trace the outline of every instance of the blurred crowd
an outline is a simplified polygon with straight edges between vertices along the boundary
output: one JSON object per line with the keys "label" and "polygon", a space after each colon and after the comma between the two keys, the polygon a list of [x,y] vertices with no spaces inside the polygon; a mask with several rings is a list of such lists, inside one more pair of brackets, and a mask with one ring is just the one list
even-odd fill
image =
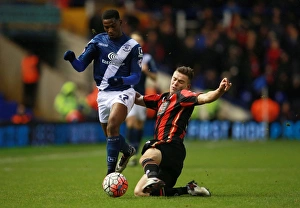
{"label": "blurred crowd", "polygon": [[[232,89],[223,97],[238,105],[249,110],[254,101],[265,96],[278,103],[280,108],[279,120],[299,120],[300,100],[300,0],[255,0],[251,1],[237,0],[229,0],[225,1],[217,0],[190,0],[186,1],[178,0],[110,0],[50,0],[46,3],[54,3],[61,7],[82,7],[93,4],[95,7],[90,18],[88,39],[103,31],[101,25],[101,10],[107,5],[116,7],[122,12],[123,30],[127,35],[137,30],[145,36],[146,43],[144,44],[143,51],[152,55],[156,61],[160,71],[170,75],[177,66],[186,65],[195,69],[195,78],[193,82],[193,89],[205,90],[216,88],[221,78],[227,76],[233,84]],[[184,12],[186,22],[183,28],[179,28],[178,12]],[[184,36],[177,35],[179,30],[184,30]]]}
{"label": "blurred crowd", "polygon": [[[123,18],[125,25],[125,32],[129,33],[135,30],[142,31],[147,41],[143,49],[145,53],[150,53],[156,60],[161,71],[171,74],[178,65],[188,65],[195,69],[196,75],[193,84],[194,89],[215,89],[221,78],[225,76],[229,78],[233,84],[231,91],[226,96],[230,101],[249,110],[254,101],[264,96],[273,100],[280,105],[280,114],[278,119],[285,120],[299,120],[300,98],[300,39],[299,35],[300,23],[300,2],[295,0],[281,1],[236,1],[232,0],[224,1],[157,1],[138,0],[134,1],[117,1],[118,6],[126,9]],[[185,27],[185,37],[179,37],[177,33],[178,29],[177,15],[179,11],[184,11],[186,20],[194,23],[193,27]],[[144,17],[146,13],[148,18]]]}

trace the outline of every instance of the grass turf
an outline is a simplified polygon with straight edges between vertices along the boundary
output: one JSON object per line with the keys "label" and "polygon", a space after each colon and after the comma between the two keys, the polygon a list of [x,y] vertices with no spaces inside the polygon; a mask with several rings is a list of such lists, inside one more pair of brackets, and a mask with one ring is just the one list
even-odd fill
{"label": "grass turf", "polygon": [[133,208],[138,207],[152,208],[187,207],[244,207],[299,207],[300,201],[300,141],[274,141],[258,142],[228,141],[186,141],[187,155],[183,172],[177,182],[177,186],[182,186],[194,178],[199,184],[209,188],[213,196],[208,198],[187,196],[171,197],[155,197],[139,198],[133,196],[133,189],[143,172],[140,166],[127,168],[123,173],[129,181],[129,189],[125,195],[119,198],[110,198],[103,191],[101,185],[106,172],[105,159],[106,155],[105,144],[34,147],[0,149],[0,204],[1,208],[10,207],[98,207],[104,208],[111,207]]}

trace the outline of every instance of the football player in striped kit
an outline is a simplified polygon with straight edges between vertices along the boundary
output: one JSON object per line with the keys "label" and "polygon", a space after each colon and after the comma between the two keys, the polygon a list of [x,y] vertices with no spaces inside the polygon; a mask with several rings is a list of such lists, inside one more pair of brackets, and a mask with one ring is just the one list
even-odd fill
{"label": "football player in striped kit", "polygon": [[196,106],[212,102],[218,99],[231,88],[231,84],[227,78],[223,78],[220,83],[218,88],[204,93],[191,91],[191,85],[194,75],[194,71],[191,67],[181,66],[174,71],[172,76],[169,91],[161,94],[145,95],[137,94],[135,104],[147,107],[156,111],[156,121],[154,131],[154,139],[146,142],[143,148],[141,157],[139,161],[143,168],[145,173],[136,185],[134,192],[135,196],[175,196],[187,194],[194,196],[210,196],[211,194],[207,188],[198,186],[195,181],[190,181],[186,186],[174,188],[174,186],[182,171],[186,154],[186,149],[184,144],[184,140],[189,120],[193,111]]}

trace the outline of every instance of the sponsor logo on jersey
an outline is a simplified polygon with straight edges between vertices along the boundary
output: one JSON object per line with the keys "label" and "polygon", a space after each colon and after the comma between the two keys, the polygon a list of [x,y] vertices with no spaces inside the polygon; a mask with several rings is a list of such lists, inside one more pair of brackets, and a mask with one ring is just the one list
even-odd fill
{"label": "sponsor logo on jersey", "polygon": [[120,59],[119,59],[117,54],[113,52],[112,52],[108,54],[108,59],[111,61],[109,61],[102,59],[102,63],[109,65],[109,64],[117,66],[125,65],[125,63],[122,63]]}
{"label": "sponsor logo on jersey", "polygon": [[116,56],[117,55],[113,52],[109,53],[108,56],[109,60],[113,60]]}
{"label": "sponsor logo on jersey", "polygon": [[166,110],[170,102],[171,101],[167,101],[163,102],[159,108],[158,112],[157,113],[158,116],[163,114]]}

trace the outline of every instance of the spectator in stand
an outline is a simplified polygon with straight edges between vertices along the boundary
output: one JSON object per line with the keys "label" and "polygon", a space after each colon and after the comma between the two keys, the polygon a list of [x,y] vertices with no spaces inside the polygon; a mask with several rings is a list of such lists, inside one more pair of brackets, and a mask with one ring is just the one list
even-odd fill
{"label": "spectator in stand", "polygon": [[278,67],[280,63],[280,58],[282,54],[282,50],[280,47],[279,41],[274,37],[271,37],[270,44],[270,45],[267,49],[265,57],[266,57],[265,64],[266,64],[264,70],[264,75],[266,79],[269,90],[269,96],[272,98],[274,98],[277,86],[275,86],[275,80],[278,69]]}
{"label": "spectator in stand", "polygon": [[163,46],[160,42],[159,40],[157,31],[154,29],[150,29],[147,33],[147,35],[145,43],[143,49],[144,47],[144,52],[149,54],[153,57],[157,64],[159,69],[162,70],[161,67],[162,64],[165,56],[166,54],[166,52]]}
{"label": "spectator in stand", "polygon": [[50,2],[54,2],[59,8],[68,8],[70,3],[70,0],[53,0],[55,1],[51,0],[50,1]]}
{"label": "spectator in stand", "polygon": [[289,60],[289,56],[283,51],[281,55],[280,60],[278,67],[278,69],[276,72],[275,77],[275,81],[274,86],[276,86],[275,93],[275,100],[281,104],[283,105],[286,101],[287,103],[287,94],[290,89],[290,88],[292,81],[292,76],[290,64]]}
{"label": "spectator in stand", "polygon": [[62,86],[61,90],[57,95],[54,102],[54,106],[56,110],[61,116],[62,121],[70,122],[74,122],[83,121],[84,117],[82,111],[82,107],[76,94],[76,88],[77,88],[75,83],[68,81]]}
{"label": "spectator in stand", "polygon": [[163,65],[166,71],[169,75],[172,75],[173,71],[173,69],[177,67],[176,63],[179,57],[179,53],[181,56],[181,54],[178,50],[178,43],[179,41],[177,36],[173,18],[172,15],[172,7],[170,6],[165,6],[164,5],[162,14],[163,16],[158,27],[158,31],[159,39],[163,47],[166,52],[165,57],[163,61]]}
{"label": "spectator in stand", "polygon": [[244,76],[244,84],[246,85],[250,85],[252,80],[256,78],[261,75],[262,72],[261,67],[261,62],[260,57],[263,57],[262,52],[263,54],[263,50],[258,40],[257,34],[254,30],[250,29],[249,29],[247,33],[247,41],[245,47],[245,57],[244,59],[246,63],[243,63],[246,65],[241,68],[244,68],[243,72]]}
{"label": "spectator in stand", "polygon": [[89,38],[93,38],[96,35],[100,33],[105,32],[103,27],[102,18],[102,14],[101,9],[95,9],[95,11],[91,18],[89,20]]}
{"label": "spectator in stand", "polygon": [[24,56],[21,63],[21,71],[23,86],[23,102],[26,108],[34,108],[35,106],[37,91],[38,84],[40,76],[40,61],[38,56],[31,52],[30,52]]}
{"label": "spectator in stand", "polygon": [[205,7],[203,10],[199,11],[198,12],[197,19],[199,26],[199,28],[210,28],[208,29],[213,30],[215,26],[216,26],[218,21],[215,14],[214,13],[213,9],[209,7]]}
{"label": "spectator in stand", "polygon": [[[195,70],[195,77],[197,80],[197,78],[200,74],[200,70],[201,68],[198,62],[198,57],[200,56],[198,52],[195,47],[196,41],[195,35],[193,34],[189,34],[182,40],[184,41],[180,41],[181,45],[179,46],[181,54],[178,58],[177,63],[179,66],[182,65],[189,66]],[[203,89],[203,87],[202,82],[196,82],[197,86],[195,86],[199,89]]]}
{"label": "spectator in stand", "polygon": [[299,31],[299,27],[297,27],[293,24],[289,24],[285,26],[286,31],[283,40],[283,45],[282,43],[283,50],[287,53],[290,58],[290,64],[292,73],[299,73],[300,63],[299,56],[300,58],[300,42]]}
{"label": "spectator in stand", "polygon": [[123,19],[124,24],[122,28],[124,33],[129,35],[130,34],[134,32],[135,31],[139,30],[140,22],[138,18],[133,14],[129,13],[125,13],[127,14],[124,14]]}
{"label": "spectator in stand", "polygon": [[294,116],[292,111],[290,102],[289,101],[285,101],[281,104],[280,111],[278,118],[279,122],[284,122],[291,121],[295,119],[295,116]]}
{"label": "spectator in stand", "polygon": [[97,97],[99,90],[96,86],[92,89],[94,90],[86,96],[86,101],[88,105],[89,106],[94,110],[98,111]]}
{"label": "spectator in stand", "polygon": [[270,30],[274,32],[276,36],[277,39],[280,40],[282,39],[284,32],[284,24],[282,18],[282,13],[280,9],[281,8],[275,7],[272,10],[272,14],[270,22]]}
{"label": "spectator in stand", "polygon": [[97,98],[99,90],[96,86],[92,89],[94,90],[88,94],[85,99],[85,101],[90,110],[90,111],[86,117],[87,120],[96,121],[100,120],[99,119],[98,114],[98,107]]}
{"label": "spectator in stand", "polygon": [[292,77],[292,83],[291,88],[288,92],[288,96],[291,106],[291,110],[293,114],[293,120],[299,120],[300,114],[300,107],[299,109],[300,103],[300,98],[299,94],[300,90],[300,73],[296,74],[295,72]]}
{"label": "spectator in stand", "polygon": [[16,111],[16,115],[15,113],[11,118],[11,122],[14,124],[26,124],[32,121],[33,117],[32,111],[31,113],[28,109],[27,111],[26,107],[22,104],[19,104],[17,107]]}

